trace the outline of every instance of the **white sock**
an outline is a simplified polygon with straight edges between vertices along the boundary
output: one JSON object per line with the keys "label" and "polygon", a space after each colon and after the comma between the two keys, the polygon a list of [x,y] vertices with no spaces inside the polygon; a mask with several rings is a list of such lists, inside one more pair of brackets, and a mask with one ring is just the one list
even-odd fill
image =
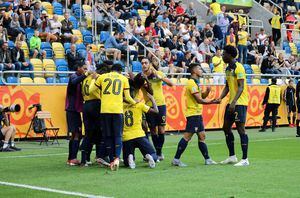
{"label": "white sock", "polygon": [[15,145],[14,141],[11,141],[11,146],[14,147]]}
{"label": "white sock", "polygon": [[4,149],[8,147],[9,146],[8,142],[4,141],[3,148]]}

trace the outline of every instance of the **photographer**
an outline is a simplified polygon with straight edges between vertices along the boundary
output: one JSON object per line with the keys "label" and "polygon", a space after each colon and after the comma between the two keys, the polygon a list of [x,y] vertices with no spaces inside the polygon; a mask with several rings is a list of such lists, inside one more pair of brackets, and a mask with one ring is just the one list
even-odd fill
{"label": "photographer", "polygon": [[[3,145],[0,149],[0,152],[7,152],[16,151],[20,151],[21,149],[16,147],[14,141],[16,130],[15,126],[11,125],[9,121],[7,113],[2,111],[0,114],[0,122],[1,120],[0,129],[0,137],[1,145],[3,140]],[[9,143],[10,140],[10,145]],[[3,126],[2,124],[3,122]]]}

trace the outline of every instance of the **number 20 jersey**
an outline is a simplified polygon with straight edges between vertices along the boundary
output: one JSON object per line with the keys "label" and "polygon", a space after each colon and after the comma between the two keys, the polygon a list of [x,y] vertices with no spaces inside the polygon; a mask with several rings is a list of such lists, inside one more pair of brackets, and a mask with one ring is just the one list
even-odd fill
{"label": "number 20 jersey", "polygon": [[146,136],[142,128],[142,117],[143,113],[147,113],[149,111],[150,107],[141,102],[140,102],[134,105],[124,103],[124,122],[123,137],[123,141],[128,141],[137,138]]}
{"label": "number 20 jersey", "polygon": [[111,72],[102,75],[98,77],[95,83],[95,84],[101,91],[101,113],[118,114],[123,114],[123,94],[124,90],[129,89],[129,84],[128,79],[121,74],[120,74],[116,72]]}

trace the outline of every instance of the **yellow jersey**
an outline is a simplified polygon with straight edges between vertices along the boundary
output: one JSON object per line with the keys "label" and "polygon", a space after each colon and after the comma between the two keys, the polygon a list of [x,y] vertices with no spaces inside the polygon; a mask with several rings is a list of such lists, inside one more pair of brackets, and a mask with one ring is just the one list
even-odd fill
{"label": "yellow jersey", "polygon": [[187,108],[185,114],[186,118],[187,117],[198,115],[202,115],[202,111],[203,105],[198,103],[193,95],[198,93],[201,94],[202,94],[199,85],[199,81],[191,78],[187,81],[185,93],[187,104]]}
{"label": "yellow jersey", "polygon": [[239,79],[243,79],[244,81],[244,89],[241,95],[237,101],[236,105],[242,105],[247,106],[249,102],[248,90],[247,89],[246,75],[245,70],[242,64],[238,62],[236,62],[236,66],[235,69],[232,69],[228,66],[226,69],[226,79],[229,89],[230,96],[229,103],[231,103],[234,99],[238,90],[238,81]]}
{"label": "yellow jersey", "polygon": [[121,74],[118,73],[113,71],[113,72],[108,73],[100,75],[97,79],[95,83],[96,86],[100,89],[101,93],[101,113],[123,114],[123,96],[124,90],[129,89],[129,84],[128,79]]}
{"label": "yellow jersey", "polygon": [[100,95],[100,90],[98,89],[96,89],[90,93],[89,88],[93,80],[92,76],[90,74],[89,76],[85,78],[82,84],[82,93],[84,101],[95,100],[100,100],[101,96]]}
{"label": "yellow jersey", "polygon": [[275,15],[271,20],[271,25],[273,29],[281,29],[281,21],[280,23],[281,17],[279,15]]}
{"label": "yellow jersey", "polygon": [[213,14],[213,15],[217,15],[221,13],[222,12],[221,9],[221,5],[219,3],[215,2],[215,3],[210,4],[210,9],[212,10]]}
{"label": "yellow jersey", "polygon": [[123,137],[123,141],[126,141],[145,136],[145,134],[142,128],[142,119],[143,113],[147,113],[149,111],[150,107],[141,102],[134,105],[124,103],[124,122]]}
{"label": "yellow jersey", "polygon": [[[163,85],[162,87],[163,82],[162,80],[156,77],[150,78],[152,77],[148,78],[148,79],[151,84],[153,91],[153,96],[156,102],[157,106],[160,106],[165,105],[165,98],[163,92]],[[145,101],[148,106],[152,107],[152,103],[149,99],[147,95],[147,94],[146,90],[142,88],[142,90],[143,96]],[[161,78],[165,78],[166,77],[164,73],[160,71],[157,71],[157,75]]]}
{"label": "yellow jersey", "polygon": [[269,93],[268,104],[280,104],[281,94],[281,90],[280,86],[276,85],[272,84],[274,85],[270,85],[269,88],[270,92]]}
{"label": "yellow jersey", "polygon": [[232,38],[232,42],[231,40],[231,36],[229,35],[228,35],[226,37],[226,44],[229,45],[236,47],[236,37],[235,34]]}
{"label": "yellow jersey", "polygon": [[214,66],[213,71],[215,73],[224,73],[224,69],[225,63],[223,61],[222,57],[219,57],[215,56],[212,58],[212,62]]}
{"label": "yellow jersey", "polygon": [[248,32],[241,30],[243,31],[239,31],[238,34],[238,35],[243,37],[243,38],[238,40],[238,45],[240,45],[247,46],[247,42],[249,34],[248,36]]}

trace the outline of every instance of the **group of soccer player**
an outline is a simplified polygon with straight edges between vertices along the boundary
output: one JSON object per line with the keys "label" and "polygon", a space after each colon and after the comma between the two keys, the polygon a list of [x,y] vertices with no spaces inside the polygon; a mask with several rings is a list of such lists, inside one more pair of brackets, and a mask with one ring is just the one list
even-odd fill
{"label": "group of soccer player", "polygon": [[[135,75],[131,73],[127,76],[122,75],[122,66],[108,61],[98,66],[96,72],[88,71],[83,63],[76,64],[77,71],[70,78],[67,90],[66,106],[68,130],[72,135],[69,142],[69,154],[67,164],[89,166],[91,162],[90,156],[94,145],[96,145],[96,161],[103,166],[108,166],[112,170],[118,170],[121,158],[122,150],[124,165],[131,168],[135,168],[135,148],[139,149],[151,168],[155,167],[157,162],[164,160],[163,148],[165,140],[166,110],[165,98],[163,92],[163,84],[170,86],[175,85],[157,67],[153,67],[147,57],[141,60],[142,66],[142,72]],[[195,63],[191,64],[189,68],[191,75],[186,86],[186,94],[187,104],[186,117],[187,121],[186,128],[183,138],[179,141],[176,153],[171,165],[180,166],[187,166],[179,160],[195,132],[198,137],[198,145],[207,165],[217,164],[209,155],[207,146],[205,142],[205,130],[202,115],[202,104],[218,104],[230,93],[229,103],[226,108],[223,127],[230,156],[220,164],[233,163],[237,166],[248,166],[249,162],[247,157],[248,137],[245,131],[245,126],[248,98],[245,71],[243,66],[236,61],[237,49],[231,46],[225,46],[223,54],[223,60],[228,65],[226,69],[226,85],[220,97],[212,100],[206,99],[210,92],[209,86],[203,92],[200,87],[199,79],[202,75],[202,70],[199,64]],[[242,160],[238,163],[234,147],[234,136],[231,129],[234,122],[240,137],[243,154]],[[82,132],[81,112],[82,111],[85,134],[81,144]],[[80,146],[81,153],[81,161],[77,160],[77,154]],[[149,128],[153,145],[150,142],[148,136],[148,128]]]}

